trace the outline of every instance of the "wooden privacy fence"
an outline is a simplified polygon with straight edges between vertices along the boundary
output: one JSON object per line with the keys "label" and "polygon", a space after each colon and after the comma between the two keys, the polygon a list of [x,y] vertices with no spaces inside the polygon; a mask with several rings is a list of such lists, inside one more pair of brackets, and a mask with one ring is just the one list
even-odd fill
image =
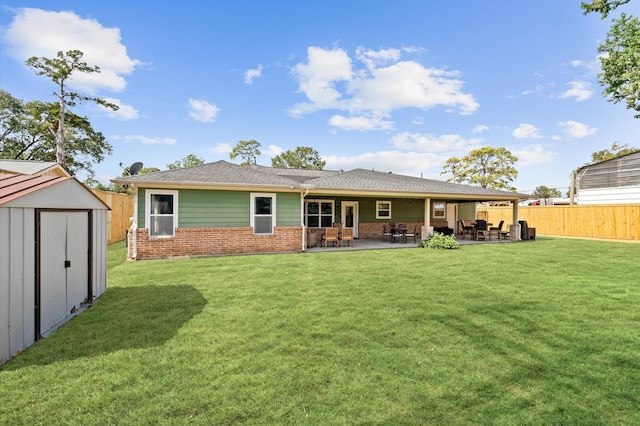
{"label": "wooden privacy fence", "polygon": [[[536,234],[554,236],[577,237],[640,241],[640,204],[625,204],[621,205],[589,205],[545,206],[518,206],[518,219],[527,221],[528,227],[536,227]],[[480,206],[478,210],[478,217],[486,216],[487,220],[497,225],[503,219],[506,227],[512,223],[513,207],[492,207]]]}
{"label": "wooden privacy fence", "polygon": [[125,239],[127,230],[130,226],[130,218],[134,213],[134,205],[133,196],[125,194],[109,192],[88,188],[112,209],[108,213],[107,221],[108,233],[108,245]]}

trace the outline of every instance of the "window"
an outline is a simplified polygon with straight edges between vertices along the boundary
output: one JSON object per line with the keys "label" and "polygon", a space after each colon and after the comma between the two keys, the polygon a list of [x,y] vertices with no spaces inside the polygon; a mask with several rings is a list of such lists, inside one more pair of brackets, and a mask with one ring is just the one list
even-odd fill
{"label": "window", "polygon": [[178,200],[178,191],[154,190],[147,190],[145,193],[146,215],[146,221],[149,232],[149,237],[173,237],[175,229],[178,225],[178,216],[177,212]]}
{"label": "window", "polygon": [[445,216],[445,203],[441,202],[438,202],[434,203],[434,208],[433,217],[442,218],[446,217]]}
{"label": "window", "polygon": [[268,235],[273,234],[276,221],[276,210],[275,206],[276,202],[276,194],[271,194],[251,193],[251,225],[254,230],[254,234],[259,235]]}
{"label": "window", "polygon": [[334,211],[334,200],[309,200],[305,202],[305,226],[312,228],[318,228],[320,227],[324,228],[333,226]]}
{"label": "window", "polygon": [[391,219],[391,201],[376,201],[376,219]]}

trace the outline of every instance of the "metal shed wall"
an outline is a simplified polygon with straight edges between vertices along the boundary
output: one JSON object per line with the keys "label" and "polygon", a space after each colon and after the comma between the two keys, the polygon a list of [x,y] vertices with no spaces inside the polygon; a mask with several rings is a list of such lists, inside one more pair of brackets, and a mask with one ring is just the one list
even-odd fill
{"label": "metal shed wall", "polygon": [[[37,226],[36,219],[38,210],[46,211],[52,209],[63,212],[91,211],[91,227],[84,232],[91,233],[91,246],[90,281],[92,285],[92,295],[94,300],[107,290],[107,219],[108,207],[79,183],[74,180],[66,180],[59,184],[53,185],[0,205],[0,366],[33,344],[36,339],[36,317],[35,313],[37,260],[36,253]],[[44,249],[55,250],[60,248],[50,247]],[[47,233],[46,228],[39,231]]]}

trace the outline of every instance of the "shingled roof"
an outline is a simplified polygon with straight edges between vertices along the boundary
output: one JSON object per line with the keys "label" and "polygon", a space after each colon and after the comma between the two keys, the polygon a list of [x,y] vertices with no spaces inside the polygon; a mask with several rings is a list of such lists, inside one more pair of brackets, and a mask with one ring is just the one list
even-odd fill
{"label": "shingled roof", "polygon": [[335,192],[403,194],[403,196],[436,196],[459,197],[463,199],[491,199],[514,200],[528,197],[527,195],[510,192],[408,176],[362,169],[357,169],[345,172],[337,171],[301,169],[284,169],[259,166],[241,166],[221,160],[221,161],[191,167],[112,179],[112,182],[119,184],[136,184],[144,186],[181,185],[187,186],[270,187],[274,188],[283,187],[290,189],[308,189],[310,193],[326,193]]}

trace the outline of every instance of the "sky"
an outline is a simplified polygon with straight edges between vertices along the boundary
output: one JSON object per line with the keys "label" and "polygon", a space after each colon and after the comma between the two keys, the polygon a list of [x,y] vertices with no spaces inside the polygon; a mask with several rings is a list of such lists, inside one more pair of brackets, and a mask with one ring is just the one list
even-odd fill
{"label": "sky", "polygon": [[532,193],[538,185],[568,191],[571,171],[589,162],[593,152],[608,148],[615,142],[640,148],[640,119],[633,119],[634,112],[604,99],[597,75],[600,70],[597,48],[605,39],[612,20],[624,11],[638,16],[638,0],[617,9],[603,21],[598,14],[583,15],[579,0],[410,1],[354,0],[265,1],[259,0],[159,2],[155,1],[3,0],[0,6],[0,88],[23,101],[55,101],[53,81],[24,66],[27,57],[54,57],[58,51],[81,50],[87,64],[100,66],[100,74],[75,74],[69,88],[86,95],[99,96],[120,106],[117,113],[87,102],[75,107],[72,112],[88,117],[94,129],[103,133],[114,152],[94,168],[98,180],[106,184],[134,162],[162,169],[192,153],[208,162],[231,161],[229,151],[240,141],[255,140],[261,144],[260,165],[270,166],[272,157],[302,145],[316,149],[330,170],[368,169],[441,180],[451,177],[441,174],[446,160],[484,146],[505,147],[517,157],[518,178],[512,183],[519,192]]}

